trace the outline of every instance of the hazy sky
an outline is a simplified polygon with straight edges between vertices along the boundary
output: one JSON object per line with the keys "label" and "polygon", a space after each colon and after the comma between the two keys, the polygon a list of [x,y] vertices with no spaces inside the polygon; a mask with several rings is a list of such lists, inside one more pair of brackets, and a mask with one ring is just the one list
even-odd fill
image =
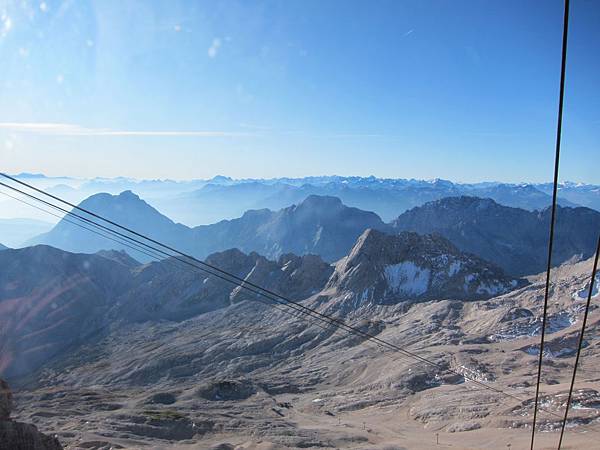
{"label": "hazy sky", "polygon": [[[562,0],[492,0],[336,1],[330,0],[230,1],[101,1],[29,2],[0,0],[0,157],[2,170],[14,173],[24,171],[73,176],[128,176],[150,178],[203,178],[221,174],[237,177],[295,176],[328,174],[426,178],[440,177],[455,180],[548,181],[552,176],[562,21]],[[600,183],[600,1],[573,0],[567,83],[561,179]]]}

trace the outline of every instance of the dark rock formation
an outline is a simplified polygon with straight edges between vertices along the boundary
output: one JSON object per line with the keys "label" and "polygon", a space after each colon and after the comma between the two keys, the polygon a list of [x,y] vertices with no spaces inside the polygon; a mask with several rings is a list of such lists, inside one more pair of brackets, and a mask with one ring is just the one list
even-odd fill
{"label": "dark rock formation", "polygon": [[63,448],[57,438],[48,436],[38,431],[34,425],[14,421],[10,419],[10,413],[13,407],[12,394],[6,382],[0,379],[0,450],[62,450]]}

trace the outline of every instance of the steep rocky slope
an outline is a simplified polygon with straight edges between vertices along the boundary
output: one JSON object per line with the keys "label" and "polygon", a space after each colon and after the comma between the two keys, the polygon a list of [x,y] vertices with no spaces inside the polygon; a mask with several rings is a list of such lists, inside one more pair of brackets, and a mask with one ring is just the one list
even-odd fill
{"label": "steep rocky slope", "polygon": [[0,251],[0,329],[1,337],[0,372],[14,376],[20,373],[27,373],[66,349],[81,342],[106,322],[106,314],[115,303],[116,298],[132,285],[128,267],[113,260],[96,255],[76,254],[66,252],[47,246],[38,246],[15,250]]}
{"label": "steep rocky slope", "polygon": [[[119,304],[111,313],[111,317],[120,318],[126,317],[128,321],[184,320],[199,314],[219,309],[244,300],[264,299],[255,294],[239,288],[236,284],[227,282],[218,276],[180,264],[171,259],[145,265],[134,271],[131,289],[121,295],[118,300]],[[298,256],[290,254],[283,255],[276,262],[254,253],[246,254],[236,249],[232,249],[210,255],[205,261],[212,266],[272,291],[282,294],[293,300],[303,299],[321,290],[334,269],[315,255]]]}

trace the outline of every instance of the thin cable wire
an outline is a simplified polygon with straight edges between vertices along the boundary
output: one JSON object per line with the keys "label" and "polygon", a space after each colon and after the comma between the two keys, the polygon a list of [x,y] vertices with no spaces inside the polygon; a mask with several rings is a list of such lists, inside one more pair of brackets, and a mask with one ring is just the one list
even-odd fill
{"label": "thin cable wire", "polygon": [[[351,327],[344,322],[319,313],[298,303],[284,297],[248,281],[189,256],[192,260],[200,263],[206,267],[201,267],[188,261],[151,246],[143,242],[119,232],[111,229],[79,215],[18,189],[4,183],[0,182],[0,186],[6,187],[67,214],[106,231],[142,245],[162,254],[167,257],[172,258],[185,264],[189,265],[209,274],[254,293],[265,297],[280,304],[287,306],[299,312],[303,311],[316,318],[329,324],[335,322],[339,322],[348,332]],[[207,267],[227,276],[227,278],[206,268]],[[398,350],[410,356],[410,352],[399,349]],[[118,224],[111,222],[116,226],[124,228]],[[354,330],[363,333],[360,329],[355,328]],[[363,337],[370,336],[367,332]]]}
{"label": "thin cable wire", "polygon": [[134,245],[131,245],[117,238],[110,237],[106,234],[99,232],[74,221],[69,219],[68,215],[63,216],[59,215],[21,199],[20,199],[0,190],[0,194],[4,195],[24,204],[60,219],[100,236],[131,249],[158,260],[164,259]]}
{"label": "thin cable wire", "polygon": [[573,370],[571,382],[566,406],[564,416],[561,427],[561,431],[558,446],[558,450],[560,450],[562,445],[563,437],[570,407],[579,361],[584,339],[584,335],[588,316],[589,309],[593,292],[600,251],[600,235],[599,235],[592,271],[586,305],[579,339],[577,352]]}
{"label": "thin cable wire", "polygon": [[553,188],[552,204],[550,224],[547,265],[542,324],[538,363],[532,430],[531,437],[530,450],[534,450],[535,435],[539,398],[539,393],[543,360],[545,334],[548,306],[548,302],[552,261],[555,220],[557,205],[558,181],[562,127],[563,110],[567,55],[567,46],[569,15],[569,0],[565,0],[564,4],[561,67],[557,124],[554,167]]}
{"label": "thin cable wire", "polygon": [[[53,216],[61,219],[71,224],[122,245],[148,256],[156,261],[168,263],[178,269],[182,268],[191,273],[196,273],[190,266],[178,266],[172,258],[168,258],[142,249],[135,245],[130,245],[119,239],[112,238],[106,234],[94,230],[73,220],[68,220],[72,213],[67,213],[63,216],[59,215],[21,199],[1,191],[1,194]],[[257,300],[266,305],[274,308],[296,319],[303,320],[303,318],[275,304],[265,302],[262,298],[257,297]],[[319,323],[312,321],[311,323],[325,331],[331,331],[329,327],[325,327]],[[261,293],[252,289],[248,289],[252,292],[260,296]],[[306,312],[295,310],[302,315],[306,315]],[[203,269],[197,267],[193,267],[202,271]],[[334,333],[340,328],[337,328]],[[407,357],[402,358],[407,360]],[[211,273],[209,275],[215,275]]]}
{"label": "thin cable wire", "polygon": [[[206,263],[202,264],[241,281],[241,283],[223,277],[204,268],[150,246],[140,241],[106,227],[46,201],[9,185],[0,182],[1,185],[62,211],[68,215],[72,215],[108,231],[153,249],[165,255],[203,271],[256,294],[263,296],[282,305],[289,307],[301,313],[325,322],[351,334],[363,337],[383,348],[390,349],[412,358],[458,375],[486,389],[507,396],[522,403],[525,399],[479,381],[453,369],[430,360],[370,334],[347,324],[343,321],[321,313],[254,284]],[[170,248],[166,245],[147,237],[142,234],[129,229],[115,222],[110,221],[97,214],[88,211],[79,207],[74,207],[98,218],[165,247]],[[15,180],[26,186],[64,203],[69,204],[68,202],[18,180]],[[174,252],[184,255],[194,261],[201,262],[195,258],[173,248]],[[545,411],[549,414],[560,418],[559,415],[551,411]],[[14,179],[10,176],[0,173],[5,178]],[[260,290],[254,290],[251,286],[256,286]],[[271,298],[268,293],[279,298]],[[293,307],[300,306],[301,311]],[[276,306],[271,303],[267,306]],[[284,299],[285,303],[279,301]]]}
{"label": "thin cable wire", "polygon": [[[77,222],[69,219],[70,214],[66,214],[66,216],[61,216],[45,209],[11,195],[4,192],[0,191],[1,194],[27,205],[53,216],[61,219],[71,224],[122,245],[148,256],[156,261],[167,263],[178,269],[181,268],[185,268],[189,273],[197,273],[187,266],[179,266],[170,258],[164,258],[164,257],[140,248],[134,245],[130,245],[118,239],[113,238],[101,232],[96,231]],[[273,307],[286,314],[290,315],[298,320],[300,318],[287,310],[280,307],[276,304],[269,304],[259,297],[256,299],[265,305]],[[313,324],[328,332],[328,329],[319,324],[313,322]],[[250,290],[256,294],[260,295],[258,291]]]}
{"label": "thin cable wire", "polygon": [[[45,209],[11,195],[4,192],[0,191],[1,194],[48,214],[62,219],[71,224],[122,245],[148,256],[154,260],[173,265],[177,269],[182,268],[193,274],[198,273],[188,266],[179,266],[169,258],[165,258],[128,244],[116,239],[110,237],[103,233],[98,232],[66,217],[61,216]],[[270,303],[259,297],[255,299],[265,305],[274,308],[283,313],[292,317],[297,320],[306,320],[306,318],[301,317],[277,304]],[[340,329],[336,327],[332,330],[331,326],[326,327],[319,323],[312,321],[308,321],[313,325],[327,332],[331,332],[335,333]],[[95,331],[93,335],[96,335],[111,327],[110,324]],[[401,356],[401,359],[409,359],[405,356]],[[260,293],[252,291],[259,295]],[[394,362],[396,360],[390,357]],[[306,313],[300,312],[301,315]],[[0,332],[0,335],[5,334]]]}
{"label": "thin cable wire", "polygon": [[[354,328],[340,320],[320,313],[305,306],[286,298],[279,294],[222,270],[217,267],[207,263],[136,231],[108,219],[79,206],[71,203],[36,187],[1,172],[0,175],[60,202],[121,229],[191,260],[204,267],[228,277],[224,278],[218,274],[199,268],[217,277],[246,289],[253,291],[248,286],[266,293],[267,298],[280,303],[278,298],[291,305],[293,309],[302,309],[311,315],[327,322],[336,323],[345,328]],[[117,231],[94,222],[87,218],[78,215],[72,212],[41,199],[7,184],[0,182],[1,185],[64,212],[109,232],[133,241],[143,246],[157,251],[168,257],[174,258],[186,264],[196,267],[198,266],[167,252],[155,248],[143,242]],[[366,338],[378,341],[375,337],[354,327],[355,332],[363,333]],[[396,350],[416,358],[420,357],[398,347]],[[441,365],[422,358],[422,362],[439,366]],[[384,345],[392,345],[388,343]]]}
{"label": "thin cable wire", "polygon": [[[377,343],[384,348],[391,349],[430,365],[444,370],[448,369],[444,365],[430,360],[396,345],[381,339],[356,327],[349,325],[344,321],[319,312],[315,310],[255,284],[220,269],[205,262],[199,261],[195,257],[188,255],[137,232],[73,204],[73,207],[104,221],[173,251],[220,273],[214,273],[188,261],[169,254],[161,250],[155,249],[159,252],[204,271],[235,285],[261,295],[265,296],[271,300],[287,305],[295,309],[305,311],[311,316],[327,323],[335,324],[342,328],[346,331]],[[486,388],[511,397],[519,401],[523,401],[523,399],[513,394],[508,393],[451,369],[449,371]],[[10,185],[0,182],[1,185],[46,204],[51,205],[67,213],[78,217],[87,222],[93,222],[88,219],[45,201]],[[3,176],[66,204],[70,203],[44,191],[0,172]],[[152,248],[147,244],[101,225],[95,224],[102,228],[143,245]],[[219,274],[224,274],[232,278],[223,277]]]}

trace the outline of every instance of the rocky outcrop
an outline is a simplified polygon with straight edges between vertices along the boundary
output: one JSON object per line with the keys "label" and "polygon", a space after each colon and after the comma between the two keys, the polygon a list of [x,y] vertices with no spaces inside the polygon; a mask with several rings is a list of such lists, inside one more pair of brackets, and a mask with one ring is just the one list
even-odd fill
{"label": "rocky outcrop", "polygon": [[38,431],[34,425],[14,421],[10,419],[10,415],[13,405],[12,394],[6,382],[0,379],[0,450],[62,450],[63,448],[57,439],[46,435]]}
{"label": "rocky outcrop", "polygon": [[411,299],[444,299],[471,300],[488,298],[508,291],[518,286],[520,282],[513,278],[506,276],[501,269],[473,255],[461,252],[447,240],[440,236],[404,232],[398,235],[389,235],[373,230],[367,230],[361,235],[349,255],[338,263],[334,273],[328,283],[327,288],[336,290],[338,296],[343,295],[362,302],[391,303]]}

